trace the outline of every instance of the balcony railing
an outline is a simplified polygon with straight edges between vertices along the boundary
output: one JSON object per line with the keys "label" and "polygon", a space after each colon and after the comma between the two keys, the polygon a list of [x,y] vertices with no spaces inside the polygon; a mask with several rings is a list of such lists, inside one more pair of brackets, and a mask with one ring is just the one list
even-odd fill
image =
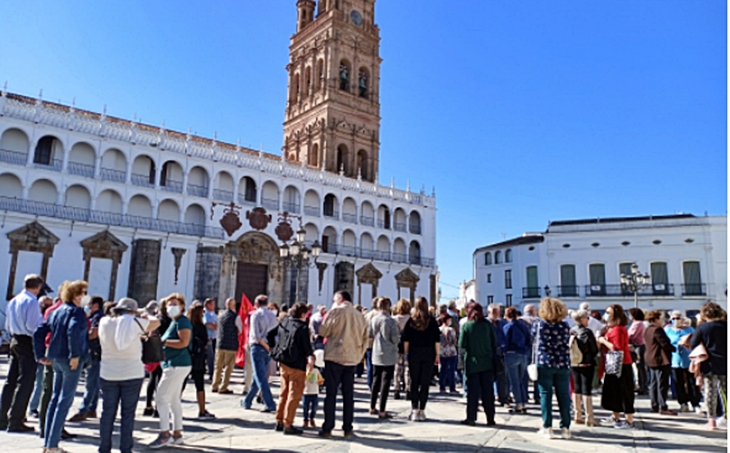
{"label": "balcony railing", "polygon": [[62,171],[63,161],[58,159],[51,159],[48,164],[42,163],[32,163],[35,168],[50,170],[55,171]]}
{"label": "balcony railing", "polygon": [[27,162],[28,155],[25,153],[21,153],[4,149],[0,149],[0,161],[3,162],[12,164],[26,166]]}
{"label": "balcony railing", "polygon": [[85,164],[74,162],[68,162],[67,167],[67,171],[69,174],[86,177],[93,178],[95,171],[95,167],[92,165]]}
{"label": "balcony railing", "polygon": [[682,284],[682,296],[706,296],[706,285],[703,283],[696,284]]}
{"label": "balcony railing", "polygon": [[607,290],[607,284],[591,284],[589,285],[585,285],[585,297],[603,297],[608,295]]}
{"label": "balcony railing", "polygon": [[124,183],[126,182],[126,171],[122,171],[113,169],[101,168],[101,173],[100,173],[102,180]]}
{"label": "balcony railing", "polygon": [[239,193],[238,196],[238,203],[244,205],[255,206],[256,204],[255,196],[254,199],[247,199],[245,195],[246,194]]}
{"label": "balcony railing", "polygon": [[394,225],[394,230],[400,232],[406,232],[406,224],[404,223],[400,223],[396,222]]}
{"label": "balcony railing", "polygon": [[273,210],[277,210],[278,212],[279,207],[279,203],[278,199],[262,198],[262,206],[267,209]]}
{"label": "balcony railing", "polygon": [[290,213],[297,214],[301,213],[301,207],[299,203],[293,202],[284,202],[283,201],[282,206],[283,211]]}
{"label": "balcony railing", "polygon": [[522,295],[523,299],[539,299],[541,296],[541,288],[539,287],[523,287]]}
{"label": "balcony railing", "polygon": [[576,285],[563,285],[558,287],[558,297],[579,297],[579,287]]}
{"label": "balcony railing", "polygon": [[213,198],[216,200],[226,202],[233,202],[233,193],[234,192],[220,189],[214,189],[213,192]]}
{"label": "balcony railing", "polygon": [[339,212],[336,210],[324,210],[323,217],[338,220],[339,218]]}
{"label": "balcony railing", "polygon": [[385,229],[390,229],[390,223],[386,224],[385,220],[381,219],[379,219],[378,218],[377,223],[378,228]]}
{"label": "balcony railing", "polygon": [[304,208],[304,214],[308,216],[319,217],[320,215],[319,207],[317,206],[311,206],[305,205]]}
{"label": "balcony railing", "polygon": [[[402,253],[393,253],[386,251],[382,251],[365,248],[350,246],[345,246],[338,244],[334,244],[330,242],[326,247],[323,245],[322,252],[328,254],[335,254],[353,257],[391,262],[391,261],[399,263],[432,267],[436,264],[434,258],[427,258],[416,255],[410,255]],[[305,242],[309,248],[312,242]]]}
{"label": "balcony railing", "polygon": [[407,254],[403,253],[393,253],[392,256],[393,257],[392,261],[399,263],[408,263]]}
{"label": "balcony railing", "polygon": [[373,258],[378,260],[385,261],[391,261],[391,253],[388,251],[381,251],[377,250],[373,252]]}
{"label": "balcony railing", "polygon": [[169,179],[165,181],[165,184],[161,184],[161,189],[165,191],[177,193],[182,193],[183,189],[183,185],[182,181],[177,181]]}
{"label": "balcony railing", "polygon": [[420,224],[412,223],[409,226],[409,230],[411,234],[416,234],[420,235],[421,233],[421,226]]}
{"label": "balcony railing", "polygon": [[342,220],[347,223],[356,224],[357,224],[357,214],[343,213],[342,216]]}
{"label": "balcony railing", "polygon": [[655,283],[651,285],[652,295],[657,296],[674,296],[674,285],[666,283]]}
{"label": "balcony railing", "polygon": [[374,217],[362,216],[360,218],[360,223],[365,226],[374,226]]}
{"label": "balcony railing", "polygon": [[154,187],[154,183],[150,182],[150,176],[148,175],[137,174],[133,173],[131,176],[131,184],[142,187]]}
{"label": "balcony railing", "polygon": [[34,215],[105,225],[138,228],[171,233],[223,239],[224,235],[222,228],[199,225],[121,214],[53,204],[0,196],[0,210],[17,212]]}
{"label": "balcony railing", "polygon": [[208,198],[209,188],[208,186],[201,186],[190,184],[188,184],[187,189],[187,194],[193,196],[203,197]]}

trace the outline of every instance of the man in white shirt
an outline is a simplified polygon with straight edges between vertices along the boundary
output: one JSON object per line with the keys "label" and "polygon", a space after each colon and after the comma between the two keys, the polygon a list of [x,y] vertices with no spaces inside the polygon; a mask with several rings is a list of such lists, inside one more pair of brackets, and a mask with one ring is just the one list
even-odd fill
{"label": "man in white shirt", "polygon": [[255,300],[256,309],[250,316],[249,327],[249,336],[248,343],[251,348],[251,356],[253,368],[253,375],[254,381],[246,396],[242,402],[242,406],[246,409],[250,409],[254,399],[260,389],[265,408],[261,412],[274,412],[276,408],[266,376],[268,366],[270,359],[270,347],[267,341],[267,336],[269,332],[278,326],[278,321],[275,314],[267,309],[268,299],[266,295],[258,295]]}

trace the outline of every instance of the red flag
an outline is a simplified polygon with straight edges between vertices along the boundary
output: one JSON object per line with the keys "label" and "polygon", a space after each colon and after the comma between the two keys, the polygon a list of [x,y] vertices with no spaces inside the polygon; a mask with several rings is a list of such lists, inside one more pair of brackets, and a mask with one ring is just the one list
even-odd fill
{"label": "red flag", "polygon": [[239,335],[239,344],[236,356],[236,365],[242,368],[245,366],[246,356],[246,345],[248,341],[249,331],[249,314],[255,309],[245,294],[242,295],[241,304],[239,310],[239,316],[241,319],[243,326],[243,330]]}

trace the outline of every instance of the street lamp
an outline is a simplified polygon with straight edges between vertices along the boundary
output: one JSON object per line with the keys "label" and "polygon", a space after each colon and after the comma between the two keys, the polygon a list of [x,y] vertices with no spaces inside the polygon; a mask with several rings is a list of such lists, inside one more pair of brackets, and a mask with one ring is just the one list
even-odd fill
{"label": "street lamp", "polygon": [[650,284],[651,276],[647,273],[641,273],[637,264],[633,263],[631,267],[631,274],[621,274],[620,278],[622,289],[631,291],[634,295],[634,307],[638,309],[638,292],[642,290]]}
{"label": "street lamp", "polygon": [[[300,276],[302,268],[307,267],[313,267],[316,263],[317,259],[320,255],[322,248],[316,239],[309,250],[304,242],[306,237],[306,231],[301,227],[296,233],[296,238],[289,243],[284,242],[279,246],[280,257],[285,267],[292,267],[297,269],[296,283],[295,302],[299,301],[300,283]],[[310,254],[314,259],[310,262]]]}
{"label": "street lamp", "polygon": [[544,289],[546,297],[550,297],[551,293],[551,289],[550,289],[549,285],[545,285]]}

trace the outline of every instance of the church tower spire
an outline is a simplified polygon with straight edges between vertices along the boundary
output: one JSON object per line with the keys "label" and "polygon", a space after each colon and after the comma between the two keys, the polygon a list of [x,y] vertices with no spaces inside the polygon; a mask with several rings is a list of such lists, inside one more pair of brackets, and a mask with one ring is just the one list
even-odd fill
{"label": "church tower spire", "polygon": [[285,115],[283,156],[288,161],[335,173],[343,172],[344,176],[374,182],[378,180],[380,110],[379,97],[380,68],[379,43],[379,29],[374,20],[375,0],[301,0],[296,3],[298,13],[296,33],[291,37],[290,48],[288,100]]}

